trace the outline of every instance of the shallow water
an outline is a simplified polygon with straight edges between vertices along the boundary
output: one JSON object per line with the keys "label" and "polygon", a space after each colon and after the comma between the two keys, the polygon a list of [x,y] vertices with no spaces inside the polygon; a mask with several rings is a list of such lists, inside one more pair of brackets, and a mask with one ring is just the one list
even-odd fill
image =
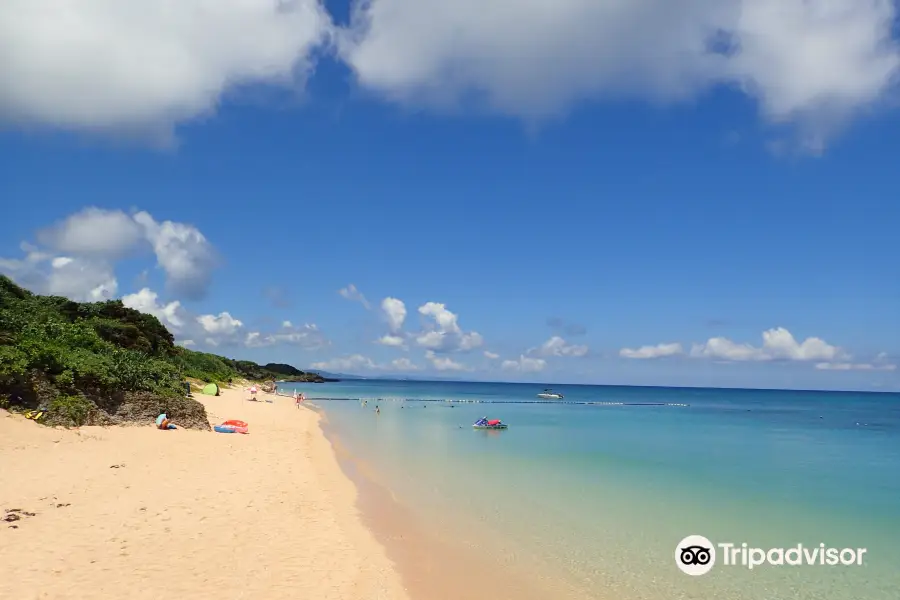
{"label": "shallow water", "polygon": [[[792,599],[895,600],[900,578],[900,396],[880,394],[578,386],[556,386],[571,401],[684,404],[689,406],[630,406],[545,403],[510,404],[498,402],[533,401],[540,387],[518,384],[383,382],[372,380],[296,386],[322,407],[350,450],[375,467],[382,481],[404,503],[438,529],[468,541],[503,562],[544,565],[571,597],[669,600],[720,597],[754,600]],[[689,534],[702,534],[716,543],[730,542],[764,548],[797,546],[866,547],[865,564],[860,567],[828,566],[734,567],[718,564],[706,577],[688,577],[675,568],[676,543]],[[511,427],[504,431],[473,431],[470,425],[480,417],[501,418]],[[433,400],[492,401],[497,404],[437,402]]]}

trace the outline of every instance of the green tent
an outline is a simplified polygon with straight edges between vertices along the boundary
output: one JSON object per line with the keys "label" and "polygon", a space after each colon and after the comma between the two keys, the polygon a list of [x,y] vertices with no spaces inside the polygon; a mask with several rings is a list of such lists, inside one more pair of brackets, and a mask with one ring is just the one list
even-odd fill
{"label": "green tent", "polygon": [[202,390],[202,394],[208,395],[219,396],[219,386],[215,383],[208,383]]}

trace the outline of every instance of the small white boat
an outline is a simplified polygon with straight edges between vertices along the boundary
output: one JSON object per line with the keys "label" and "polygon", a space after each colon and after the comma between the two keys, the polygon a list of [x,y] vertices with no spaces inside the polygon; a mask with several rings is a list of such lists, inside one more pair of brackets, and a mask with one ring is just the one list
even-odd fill
{"label": "small white boat", "polygon": [[537,394],[537,397],[544,399],[563,399],[564,397],[562,394],[554,392],[550,389],[546,389],[541,393]]}

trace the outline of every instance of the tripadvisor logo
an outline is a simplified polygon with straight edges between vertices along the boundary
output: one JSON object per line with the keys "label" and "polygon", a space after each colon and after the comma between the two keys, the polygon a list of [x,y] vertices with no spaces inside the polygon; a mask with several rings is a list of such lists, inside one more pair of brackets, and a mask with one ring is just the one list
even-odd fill
{"label": "tripadvisor logo", "polygon": [[686,574],[693,576],[706,575],[717,563],[726,566],[741,566],[750,570],[762,566],[862,566],[867,549],[863,548],[839,548],[829,547],[822,543],[812,546],[806,546],[801,543],[787,548],[761,548],[751,546],[746,543],[722,543],[714,544],[706,537],[699,535],[690,535],[679,542],[675,550],[675,561],[679,569]]}

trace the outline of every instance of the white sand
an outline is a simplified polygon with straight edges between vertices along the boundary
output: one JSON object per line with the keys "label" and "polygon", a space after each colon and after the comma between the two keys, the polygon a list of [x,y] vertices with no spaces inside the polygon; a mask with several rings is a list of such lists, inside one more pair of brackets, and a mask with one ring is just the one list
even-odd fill
{"label": "white sand", "polygon": [[[249,436],[184,430],[161,431],[153,427],[51,429],[0,410],[0,519],[10,508],[37,513],[13,523],[0,522],[0,598],[20,600],[65,598],[294,599],[407,599],[405,590],[383,548],[362,524],[356,506],[356,489],[343,473],[313,411],[295,408],[291,399],[280,397],[273,403],[244,401],[242,390],[224,390],[222,397],[195,396],[206,405],[212,423],[241,418],[251,426]],[[260,400],[275,396],[259,393]]]}

